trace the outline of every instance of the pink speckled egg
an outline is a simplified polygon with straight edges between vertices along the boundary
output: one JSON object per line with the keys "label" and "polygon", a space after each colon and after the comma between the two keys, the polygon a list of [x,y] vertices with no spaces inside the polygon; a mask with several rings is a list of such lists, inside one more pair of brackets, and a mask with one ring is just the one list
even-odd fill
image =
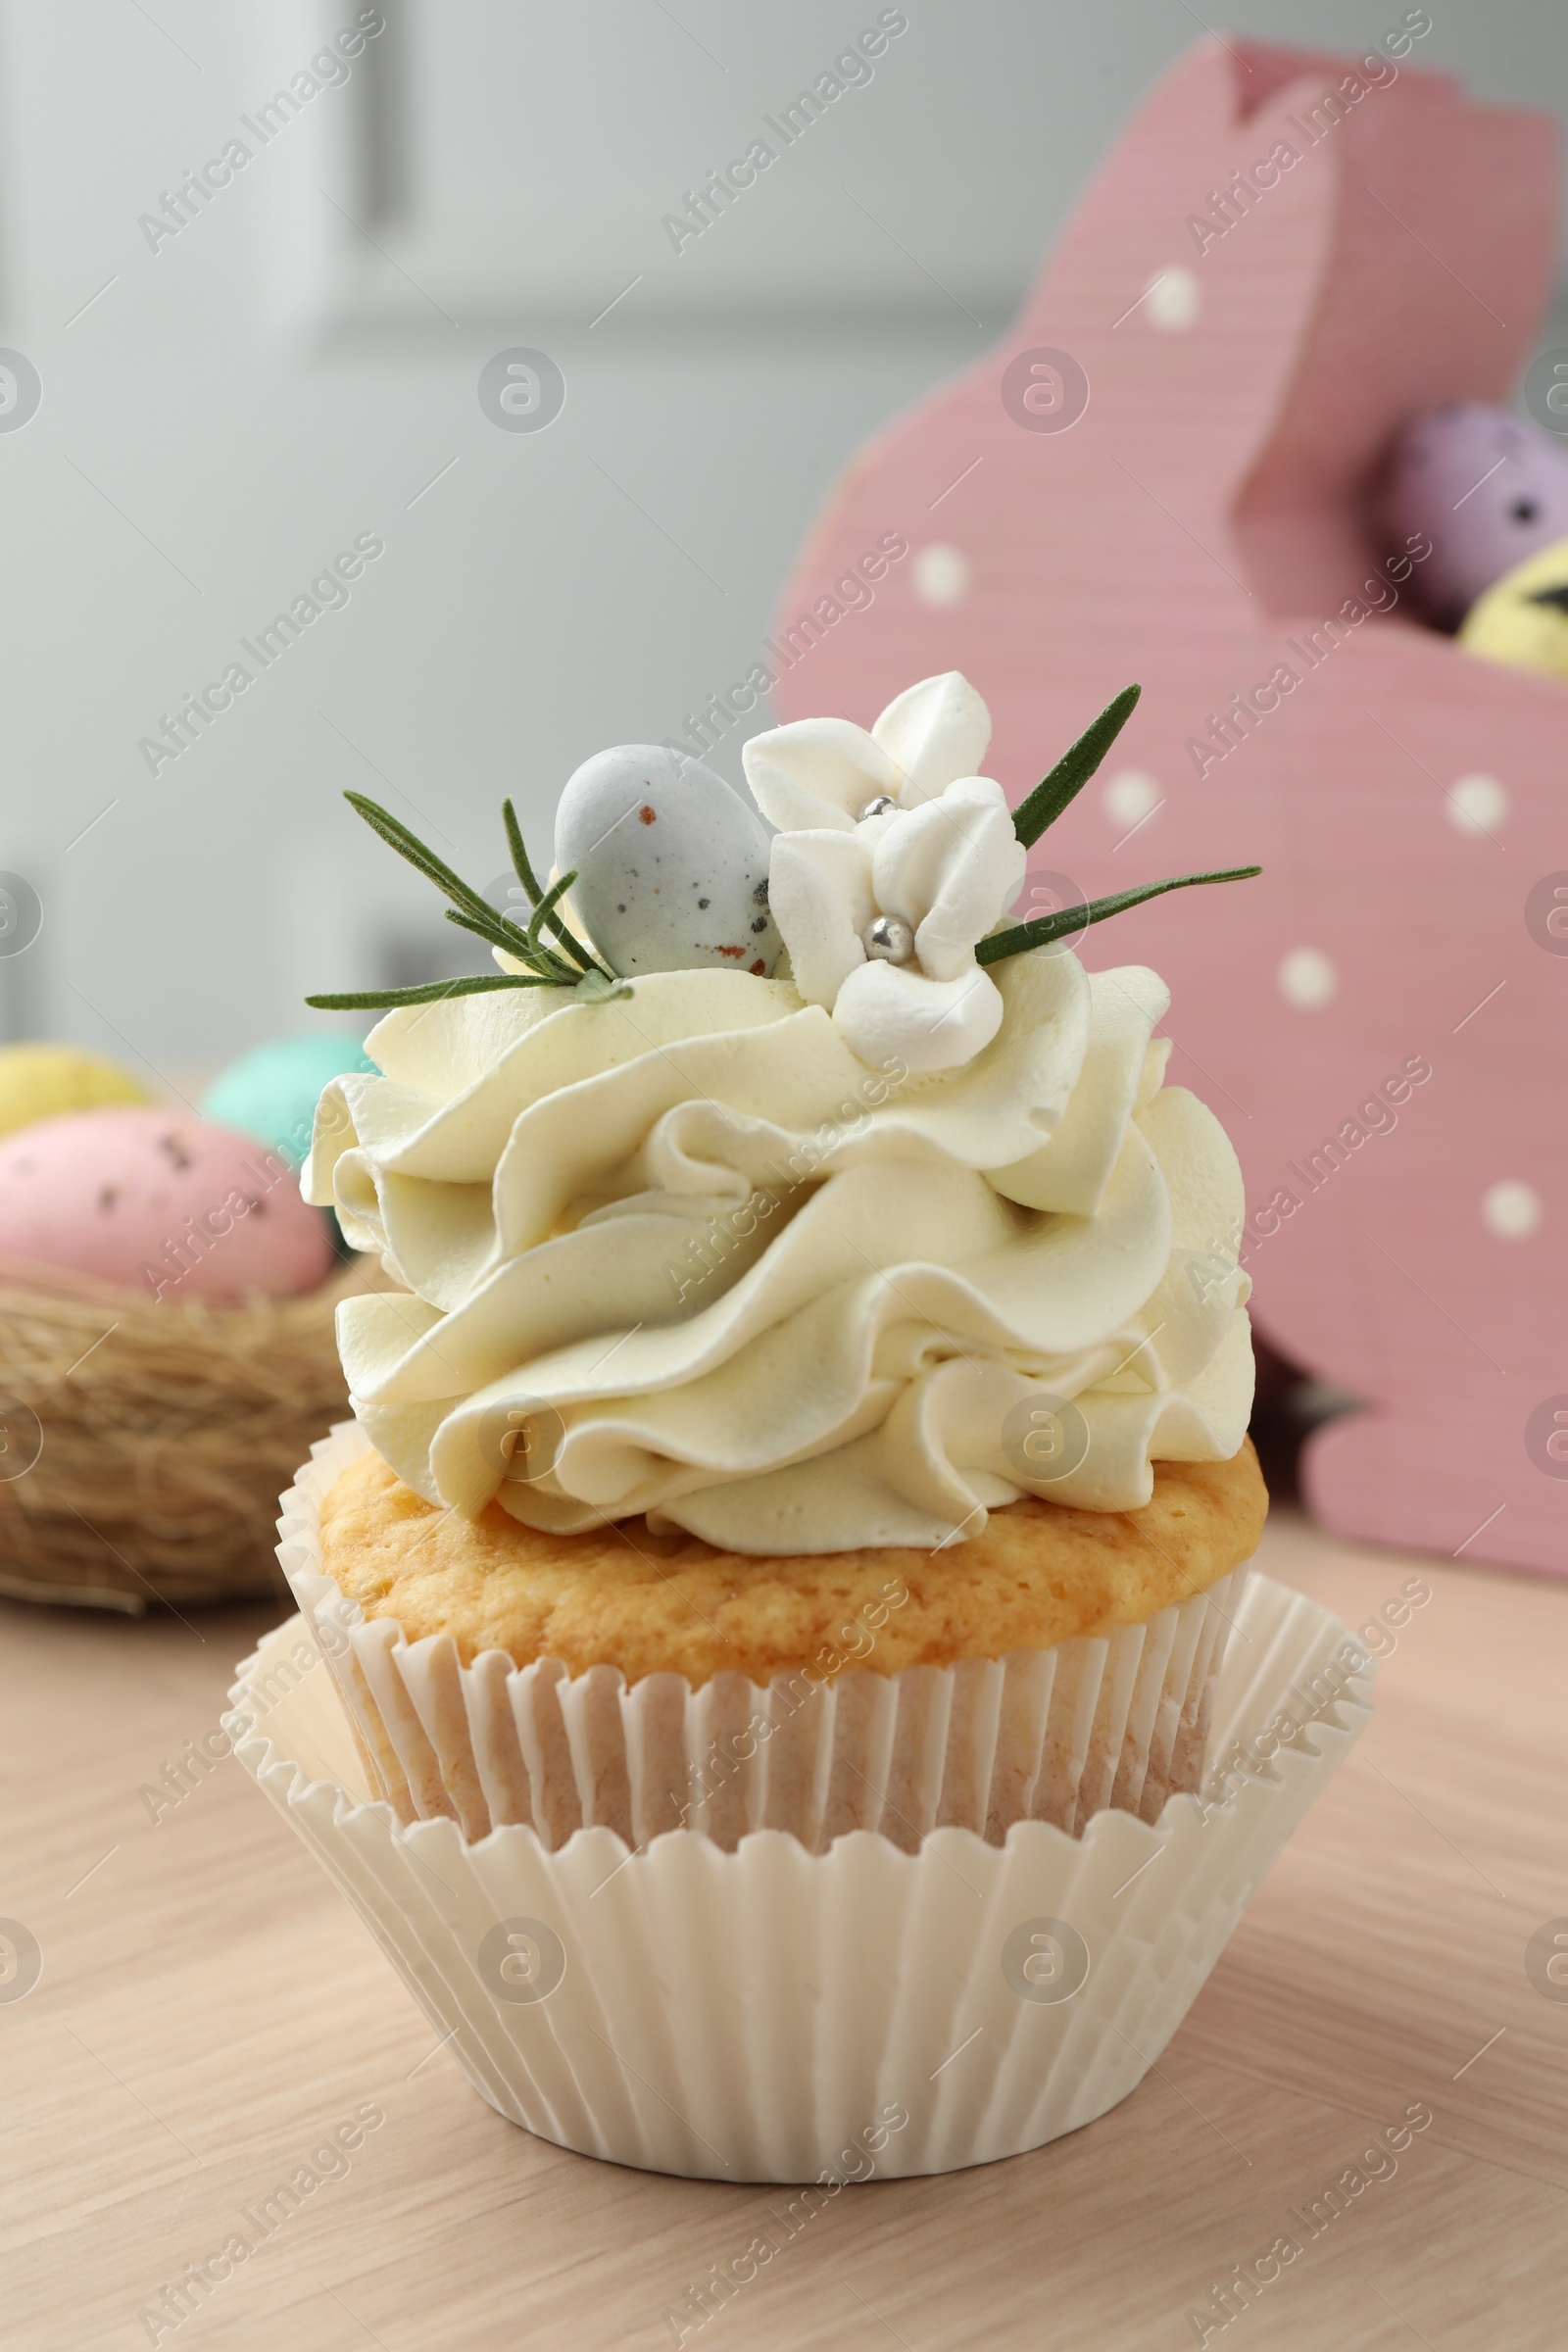
{"label": "pink speckled egg", "polygon": [[324,1280],[334,1260],[326,1223],[300,1196],[297,1179],[282,1160],[252,1138],[189,1113],[113,1106],[46,1118],[0,1139],[0,1258],[58,1266],[172,1300],[236,1301],[252,1291],[285,1296],[309,1291]]}

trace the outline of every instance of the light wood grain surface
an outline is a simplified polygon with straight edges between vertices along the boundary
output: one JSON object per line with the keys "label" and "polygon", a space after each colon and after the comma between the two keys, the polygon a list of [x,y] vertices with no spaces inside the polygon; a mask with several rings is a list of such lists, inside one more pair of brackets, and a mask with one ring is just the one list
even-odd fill
{"label": "light wood grain surface", "polygon": [[[1568,2341],[1568,2009],[1529,1981],[1524,1948],[1542,1923],[1568,1915],[1568,1590],[1547,1582],[1345,1548],[1283,1513],[1270,1524],[1261,1564],[1361,1626],[1417,1572],[1434,1595],[1393,1638],[1372,1728],[1277,1866],[1156,2073],[1102,2121],[1037,2153],[952,2177],[861,2186],[823,2211],[686,2344],[716,2352],[762,2347],[1050,2347],[1052,2352],[1177,2352],[1232,2265],[1260,2256],[1382,2132],[1419,2101],[1434,2120],[1211,2344],[1256,2352],[1555,2352]],[[152,2340],[140,2312],[242,2226],[240,2215],[369,2100],[386,2121],[197,2313],[158,2341],[219,2352],[466,2352],[467,2347],[652,2347],[676,2341],[666,2315],[709,2271],[745,2251],[779,2193],[645,2176],[559,2151],[500,2120],[468,2087],[345,1904],[232,1759],[154,1823],[138,1790],[219,1721],[232,1665],[281,1608],[131,1623],[0,1605],[0,1682],[6,1784],[0,1911],[37,1937],[43,1973],[28,1996],[0,2003],[0,2344],[9,2352],[108,2352]]]}

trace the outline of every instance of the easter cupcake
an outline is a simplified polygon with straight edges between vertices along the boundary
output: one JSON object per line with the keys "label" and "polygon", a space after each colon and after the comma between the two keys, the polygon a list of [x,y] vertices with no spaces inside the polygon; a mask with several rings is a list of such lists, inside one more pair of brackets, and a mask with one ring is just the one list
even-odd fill
{"label": "easter cupcake", "polygon": [[611,1826],[635,1846],[687,1828],[729,1849],[755,1829],[786,1830],[813,1853],[861,1829],[911,1851],[934,1828],[965,1826],[994,1843],[1026,1819],[1077,1833],[1107,1806],[1156,1820],[1171,1793],[1200,1785],[1209,1696],[1267,1499],[1246,1433],[1252,1388],[1238,1164],[1218,1121],[1190,1093],[1164,1085],[1166,989],[1141,965],[1086,972],[1067,940],[1176,881],[1010,924],[1029,847],[1092,774],[1137,699],[1124,693],[1015,812],[982,769],[991,728],[981,698],[956,672],[909,688],[866,730],[839,718],[780,726],[745,747],[754,809],[699,761],[633,745],[595,758],[566,784],[557,821],[558,881],[539,883],[508,803],[508,842],[532,919],[511,922],[373,803],[359,811],[452,900],[451,920],[493,946],[495,974],[317,1005],[384,1011],[366,1048],[376,1069],[327,1086],[304,1187],[405,1288],[344,1300],[337,1335],[356,1414],[286,1497],[281,1557],[337,1671],[371,1785],[404,1821],[447,1817],[470,1839],[520,1823],[555,1848],[583,1827]]}

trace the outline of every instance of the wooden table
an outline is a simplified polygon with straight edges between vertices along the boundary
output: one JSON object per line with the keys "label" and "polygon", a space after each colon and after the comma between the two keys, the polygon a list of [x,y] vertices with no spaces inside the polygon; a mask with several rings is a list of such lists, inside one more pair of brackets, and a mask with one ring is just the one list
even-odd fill
{"label": "wooden table", "polygon": [[[1231,2265],[1260,2254],[1413,2103],[1434,2120],[1211,2344],[1262,2352],[1560,2352],[1568,2337],[1568,2006],[1528,1980],[1524,1947],[1542,1923],[1568,1915],[1568,1590],[1541,1581],[1346,1548],[1283,1512],[1270,1524],[1262,1564],[1362,1626],[1414,1571],[1432,1588],[1381,1670],[1376,1723],[1282,1858],[1155,2074],[1100,2123],[1034,2154],[956,2176],[877,2184],[844,2195],[687,2344],[730,2352],[756,2347],[1084,2347],[1086,2352],[1176,2352]],[[281,1611],[261,1607],[132,1623],[0,1604],[6,1820],[0,1908],[37,1937],[44,1973],[27,1998],[0,2003],[0,2343],[7,2352],[110,2352],[151,2340],[138,2313],[240,2226],[239,2213],[369,2099],[386,2122],[198,2313],[157,2340],[227,2352],[465,2352],[467,2347],[653,2347],[676,2340],[665,2315],[709,2270],[745,2250],[776,2191],[667,2180],[579,2159],[505,2124],[467,2086],[356,1920],[235,1762],[225,1761],[154,1825],[139,1789],[218,1722],[233,1663]]]}

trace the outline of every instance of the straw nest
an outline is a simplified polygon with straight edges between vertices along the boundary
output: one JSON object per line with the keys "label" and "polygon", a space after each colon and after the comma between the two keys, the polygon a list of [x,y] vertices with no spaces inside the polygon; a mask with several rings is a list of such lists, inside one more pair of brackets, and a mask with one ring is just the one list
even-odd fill
{"label": "straw nest", "polygon": [[332,1330],[338,1299],[385,1284],[373,1260],[356,1260],[305,1298],[253,1297],[240,1305],[165,1302],[50,1268],[0,1266],[0,1593],[33,1600],[105,1606],[126,1612],[261,1595],[287,1597],[274,1550],[277,1497],[348,1401]]}

